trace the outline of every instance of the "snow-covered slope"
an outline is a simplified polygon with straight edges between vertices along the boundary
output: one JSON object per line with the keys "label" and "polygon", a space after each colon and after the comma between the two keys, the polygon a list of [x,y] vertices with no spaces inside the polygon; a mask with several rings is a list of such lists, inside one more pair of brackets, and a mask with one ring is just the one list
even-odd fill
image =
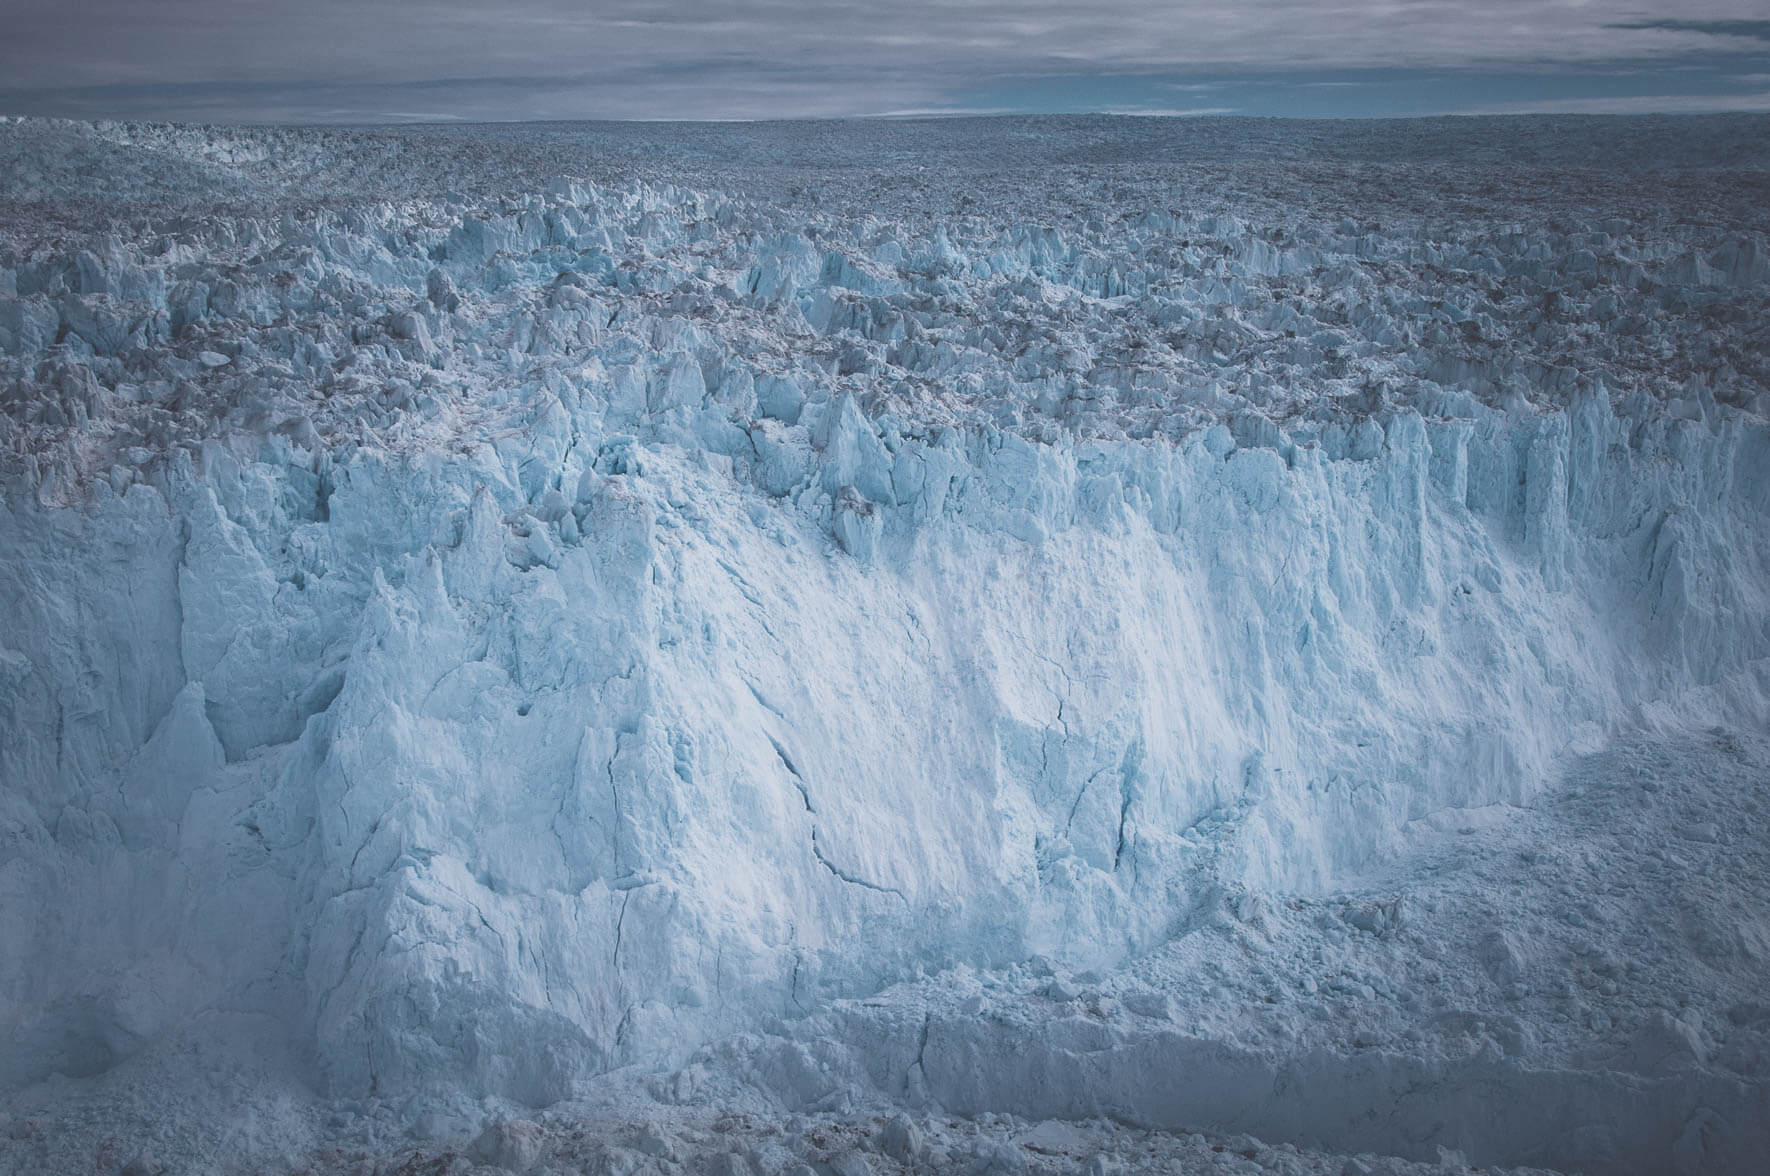
{"label": "snow-covered slope", "polygon": [[[1764,336],[1770,277],[1758,171],[1676,171],[1659,198],[1610,190],[1618,173],[1523,168],[1517,209],[1456,202],[1469,162],[1421,160],[1396,131],[1394,161],[1244,163],[1213,186],[1197,165],[1089,161],[1094,125],[978,124],[1028,140],[1072,169],[1005,191],[914,136],[884,175],[721,162],[730,196],[583,158],[506,195],[487,190],[534,145],[520,133],[476,132],[490,162],[458,179],[375,169],[347,135],[14,123],[0,128],[15,169],[0,286],[1,603],[0,1084],[98,1076],[174,1040],[252,1041],[332,1097],[557,1101],[613,1067],[677,1065],[704,1044],[922,975],[1043,960],[1103,972],[1154,950],[1227,904],[1322,901],[1399,860],[1433,813],[1532,803],[1569,755],[1691,725],[1763,730],[1770,691],[1770,393]],[[1301,167],[1323,188],[1289,204],[1237,191],[1253,173],[1275,188]],[[103,227],[47,211],[72,190],[108,206]],[[1765,124],[1716,119],[1703,134],[1749,144]],[[82,152],[128,180],[108,194],[83,177]],[[1533,126],[1574,146],[1592,132],[1574,121]],[[689,181],[714,167],[679,145]]]}

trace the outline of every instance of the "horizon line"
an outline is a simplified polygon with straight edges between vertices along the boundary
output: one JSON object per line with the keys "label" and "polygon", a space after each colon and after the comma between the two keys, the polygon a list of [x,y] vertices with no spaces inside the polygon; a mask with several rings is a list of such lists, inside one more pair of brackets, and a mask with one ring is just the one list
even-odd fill
{"label": "horizon line", "polygon": [[1373,114],[1262,114],[1224,108],[1196,110],[1088,110],[1066,111],[966,110],[914,110],[825,116],[692,118],[599,116],[524,118],[468,117],[430,114],[401,117],[397,112],[370,119],[238,119],[226,120],[25,114],[0,111],[0,123],[123,124],[202,128],[247,127],[255,128],[380,129],[439,127],[570,125],[590,123],[648,125],[706,125],[819,124],[870,122],[1055,120],[1097,118],[1144,122],[1173,121],[1241,121],[1312,123],[1353,122],[1421,122],[1439,120],[1511,120],[1530,119],[1624,121],[1656,119],[1691,120],[1721,118],[1770,119],[1770,110],[1754,109],[1602,111],[1518,110],[1454,110]]}

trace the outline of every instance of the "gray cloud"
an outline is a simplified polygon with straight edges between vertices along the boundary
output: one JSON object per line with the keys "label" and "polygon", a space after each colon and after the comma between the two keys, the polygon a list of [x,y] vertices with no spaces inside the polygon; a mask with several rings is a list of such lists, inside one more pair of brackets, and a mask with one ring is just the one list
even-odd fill
{"label": "gray cloud", "polygon": [[1240,3],[1142,0],[978,0],[974,3],[768,0],[313,0],[0,0],[0,110],[155,117],[346,118],[393,116],[516,118],[829,116],[949,107],[998,82],[1053,76],[1281,70],[1573,67],[1646,54],[1693,54],[1717,36],[1757,38],[1754,1],[1731,0],[1673,19],[1628,0],[1267,0]]}
{"label": "gray cloud", "polygon": [[1720,37],[1739,37],[1770,42],[1770,20],[1696,20],[1662,19],[1613,24],[1610,28],[1628,30],[1657,30],[1694,33]]}

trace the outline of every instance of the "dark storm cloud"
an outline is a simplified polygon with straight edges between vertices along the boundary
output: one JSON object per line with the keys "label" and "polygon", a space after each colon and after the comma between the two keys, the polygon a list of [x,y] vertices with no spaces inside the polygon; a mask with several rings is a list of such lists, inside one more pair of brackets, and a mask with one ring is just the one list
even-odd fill
{"label": "dark storm cloud", "polygon": [[[1269,0],[1256,3],[1136,0],[980,0],[976,2],[804,0],[511,0],[496,4],[458,0],[0,0],[0,111],[98,116],[279,119],[669,117],[724,118],[819,116],[998,107],[976,93],[1032,94],[1046,78],[1097,78],[1099,94],[1080,84],[1064,90],[1067,109],[1224,109],[1224,103],[1139,94],[1134,80],[1286,75],[1302,83],[1335,71],[1513,71],[1586,71],[1624,60],[1687,65],[1722,41],[1748,44],[1766,26],[1750,3],[1721,3],[1695,13],[1614,0]],[[1736,76],[1765,72],[1764,55],[1743,54],[1728,67]]]}

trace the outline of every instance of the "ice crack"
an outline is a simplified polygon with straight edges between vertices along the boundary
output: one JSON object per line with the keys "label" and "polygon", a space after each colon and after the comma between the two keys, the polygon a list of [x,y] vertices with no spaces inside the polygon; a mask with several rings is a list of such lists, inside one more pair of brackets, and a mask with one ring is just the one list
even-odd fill
{"label": "ice crack", "polygon": [[[880,893],[891,894],[907,904],[908,899],[902,890],[872,882],[839,867],[826,856],[818,842],[818,833],[815,819],[811,824],[810,840],[812,853],[818,862],[833,876],[843,882]],[[802,775],[778,739],[769,733],[768,738],[799,794],[808,816],[815,817],[816,812]]]}

